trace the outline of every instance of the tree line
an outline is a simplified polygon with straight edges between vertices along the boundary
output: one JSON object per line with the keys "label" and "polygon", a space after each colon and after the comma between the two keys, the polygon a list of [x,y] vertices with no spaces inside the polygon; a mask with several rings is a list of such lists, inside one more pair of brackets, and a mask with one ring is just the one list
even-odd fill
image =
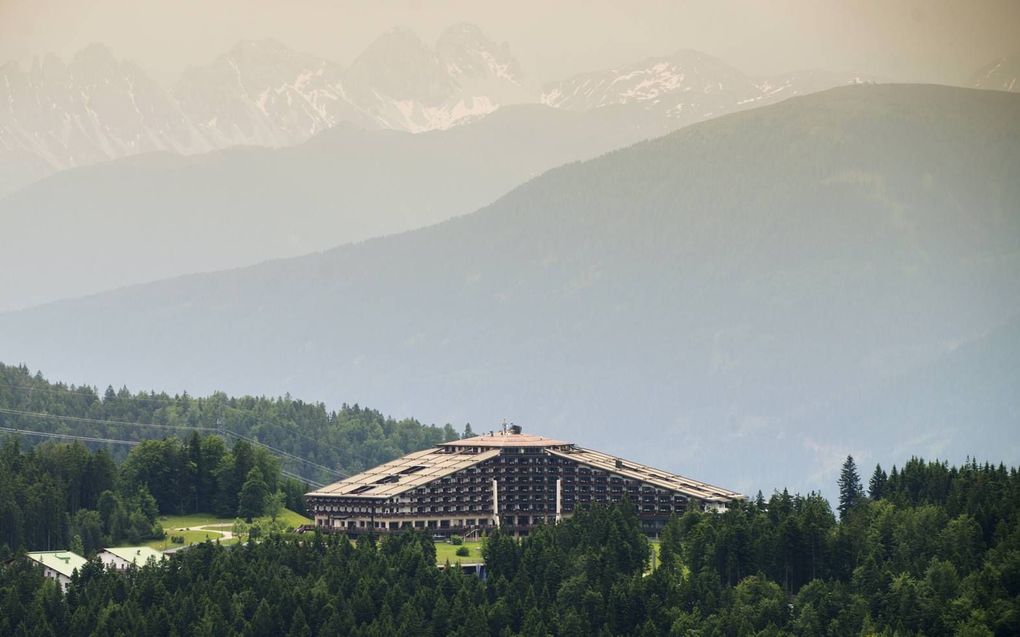
{"label": "tree line", "polygon": [[234,548],[207,543],[174,555],[166,563],[119,575],[105,572],[93,563],[74,578],[66,597],[25,563],[14,561],[0,575],[0,635],[289,635],[418,636],[761,635],[1020,635],[1020,477],[1016,469],[969,462],[960,468],[916,459],[887,474],[879,468],[867,491],[857,478],[839,501],[840,518],[822,496],[779,493],[742,503],[721,514],[692,511],[670,521],[662,535],[657,559],[631,505],[583,510],[564,522],[538,528],[521,540],[494,531],[482,546],[490,576],[485,580],[435,566],[435,549],[429,536],[411,533],[352,542],[340,537],[274,535]]}
{"label": "tree line", "polygon": [[[244,436],[319,465],[352,474],[415,451],[460,437],[451,425],[425,425],[413,419],[397,420],[358,405],[343,404],[339,410],[328,410],[323,403],[309,403],[286,396],[277,398],[247,396],[230,397],[223,393],[197,398],[186,393],[171,395],[164,392],[137,392],[109,387],[101,393],[96,388],[48,382],[40,373],[33,374],[27,367],[0,364],[0,427],[135,441],[160,438],[174,434],[184,438],[189,427],[224,431],[226,437]],[[284,459],[286,470],[318,482],[333,482],[336,476],[308,464]],[[127,455],[123,445],[109,445],[106,450],[115,460]],[[26,436],[23,444],[28,446],[39,442]]]}

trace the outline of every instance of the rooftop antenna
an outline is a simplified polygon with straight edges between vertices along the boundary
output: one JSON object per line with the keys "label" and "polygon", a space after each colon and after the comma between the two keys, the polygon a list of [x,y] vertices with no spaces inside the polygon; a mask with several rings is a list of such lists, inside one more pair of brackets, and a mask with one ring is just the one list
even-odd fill
{"label": "rooftop antenna", "polygon": [[502,434],[505,435],[507,434],[508,424],[506,419],[504,418],[502,421]]}

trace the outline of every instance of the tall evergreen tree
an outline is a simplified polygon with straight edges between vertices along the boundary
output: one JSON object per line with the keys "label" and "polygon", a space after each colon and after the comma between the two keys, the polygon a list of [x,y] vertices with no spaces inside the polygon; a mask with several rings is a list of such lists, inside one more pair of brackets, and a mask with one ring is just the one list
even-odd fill
{"label": "tall evergreen tree", "polygon": [[839,489],[839,504],[838,508],[841,518],[845,517],[847,513],[863,498],[863,488],[855,462],[852,455],[848,455],[843,465],[838,483]]}
{"label": "tall evergreen tree", "polygon": [[869,497],[873,500],[877,500],[882,498],[884,493],[886,483],[888,479],[886,474],[879,464],[876,464],[876,467],[869,481]]}

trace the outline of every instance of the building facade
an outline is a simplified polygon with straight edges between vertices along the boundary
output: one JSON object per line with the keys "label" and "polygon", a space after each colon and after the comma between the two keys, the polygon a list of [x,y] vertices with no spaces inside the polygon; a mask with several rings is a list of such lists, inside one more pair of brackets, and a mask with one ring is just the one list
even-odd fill
{"label": "building facade", "polygon": [[745,497],[738,493],[565,442],[523,433],[519,427],[509,426],[502,431],[449,442],[427,450],[416,452],[307,494],[305,500],[318,528],[327,532],[343,532],[353,535],[417,529],[440,535],[470,535],[496,527],[524,535],[535,525],[559,521],[585,505],[618,503],[627,497],[636,507],[645,532],[657,533],[669,518],[691,509],[724,510],[732,502]]}
{"label": "building facade", "polygon": [[41,567],[45,576],[57,581],[62,591],[66,591],[71,581],[72,576],[75,571],[80,569],[88,562],[85,558],[75,553],[66,551],[42,551],[25,553],[25,557]]}
{"label": "building facade", "polygon": [[158,562],[165,558],[164,554],[148,547],[121,547],[107,548],[99,552],[97,556],[104,565],[111,570],[122,571],[132,567],[139,567],[144,566],[151,560]]}

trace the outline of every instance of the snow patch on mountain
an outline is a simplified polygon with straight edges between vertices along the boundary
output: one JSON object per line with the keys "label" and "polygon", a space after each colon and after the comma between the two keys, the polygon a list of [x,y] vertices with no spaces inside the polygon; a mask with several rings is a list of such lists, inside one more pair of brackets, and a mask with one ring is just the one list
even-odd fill
{"label": "snow patch on mountain", "polygon": [[51,55],[35,60],[27,70],[12,62],[0,67],[0,151],[5,157],[0,167],[25,175],[39,174],[38,163],[48,167],[44,172],[156,150],[191,153],[238,145],[290,146],[345,121],[364,128],[390,128],[418,132],[446,128],[492,112],[504,104],[537,101],[537,90],[526,87],[519,65],[505,44],[494,44],[474,25],[458,25],[446,30],[432,49],[409,31],[396,29],[380,36],[347,71],[333,62],[297,52],[274,40],[243,41],[208,65],[187,69],[173,90],[163,90],[136,66],[116,59],[103,45],[89,45],[67,63]]}
{"label": "snow patch on mountain", "polygon": [[995,60],[976,72],[969,83],[974,88],[1013,92],[1020,92],[1020,55],[1010,56]]}
{"label": "snow patch on mountain", "polygon": [[830,73],[818,71],[806,71],[770,78],[752,78],[719,60],[698,51],[685,50],[666,57],[652,58],[616,69],[579,75],[544,86],[541,103],[557,108],[581,111],[610,107],[632,107],[655,112],[674,121],[676,126],[737,110],[780,100],[792,96],[862,81],[862,77],[853,73]]}
{"label": "snow patch on mountain", "polygon": [[[35,60],[26,70],[11,62],[0,69],[0,196],[51,171],[152,151],[195,153],[239,145],[291,146],[344,122],[365,129],[396,129],[415,133],[448,128],[486,116],[507,104],[539,104],[578,112],[610,107],[645,110],[639,118],[663,122],[653,130],[675,128],[701,119],[853,81],[851,75],[804,72],[773,78],[752,78],[704,53],[688,50],[605,71],[582,74],[540,88],[527,77],[505,43],[492,42],[476,25],[460,24],[447,28],[432,47],[408,29],[393,29],[381,35],[346,69],[331,61],[297,52],[274,40],[243,41],[207,65],[187,69],[172,90],[164,90],[136,66],[116,59],[104,46],[90,45],[67,63],[51,55]],[[987,81],[1000,83],[1001,64],[986,72]]]}

